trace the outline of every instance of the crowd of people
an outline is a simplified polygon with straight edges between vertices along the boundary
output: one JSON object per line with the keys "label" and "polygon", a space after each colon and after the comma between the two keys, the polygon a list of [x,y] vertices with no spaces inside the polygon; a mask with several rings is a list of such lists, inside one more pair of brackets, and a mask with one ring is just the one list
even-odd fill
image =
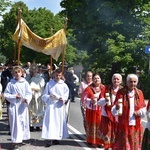
{"label": "crowd of people", "polygon": [[[150,149],[150,142],[149,144],[150,136],[150,100],[147,105],[147,110],[146,108],[146,104],[144,99],[143,92],[137,87],[138,83],[138,76],[135,74],[128,74],[126,79],[126,83],[123,87],[122,82],[122,78],[121,74],[117,73],[113,74],[112,79],[112,83],[109,85],[105,85],[101,83],[101,79],[99,74],[88,71],[85,75],[85,80],[80,84],[79,88],[78,93],[81,99],[81,110],[83,118],[83,124],[85,129],[86,135],[86,140],[89,145],[97,145],[97,147],[103,148],[106,150],[112,149],[115,150],[146,150]],[[145,131],[143,136],[143,130],[142,123],[141,119],[145,117],[147,113],[147,123]]]}
{"label": "crowd of people", "polygon": [[[53,144],[59,144],[58,140],[69,137],[67,125],[66,116],[65,105],[69,98],[74,100],[75,95],[72,95],[72,87],[75,87],[75,78],[73,78],[74,74],[69,70],[67,68],[65,73],[68,77],[66,81],[62,71],[62,66],[59,66],[59,68],[54,64],[51,66],[50,62],[46,62],[43,67],[43,65],[38,65],[34,63],[27,62],[26,67],[16,65],[10,61],[4,66],[0,66],[2,67],[1,75],[0,94],[1,99],[3,94],[3,102],[0,99],[0,113],[2,110],[2,104],[6,102],[7,108],[8,123],[10,128],[10,132],[11,138],[13,145],[13,149],[15,150],[19,149],[18,144],[26,140],[30,139],[30,131],[42,131],[41,137],[50,141],[44,146],[49,147]],[[71,88],[67,85],[68,81]],[[0,117],[2,118],[2,113],[1,112]],[[69,77],[67,74],[68,71]]]}
{"label": "crowd of people", "polygon": [[[44,67],[27,61],[26,67],[14,65],[12,62],[8,62],[5,67],[1,72],[0,97],[2,99],[7,103],[7,110],[13,150],[19,150],[19,143],[23,142],[30,139],[30,131],[36,130],[41,131],[41,137],[47,140],[45,147],[49,147],[55,144],[59,144],[59,140],[69,137],[67,125],[65,106],[69,98],[73,102],[75,102],[76,83],[79,83],[79,79],[75,74],[73,68],[68,68],[65,64],[64,68],[64,72],[62,72],[62,66],[51,65],[49,62],[46,62]],[[109,85],[105,85],[102,81],[100,75],[91,71],[87,71],[83,79],[80,83],[78,90],[78,95],[80,98],[80,103],[83,120],[83,124],[85,131],[87,144],[91,145],[95,145],[106,150],[110,149],[115,150],[143,150],[150,149],[150,102],[146,105],[142,91],[137,87],[138,83],[138,76],[135,74],[128,74],[126,80],[126,84],[122,86],[122,76],[118,73],[113,74],[112,79],[112,83]],[[141,120],[147,113],[147,123],[144,135]],[[0,100],[0,120],[2,117],[1,113],[2,109],[2,100]]]}

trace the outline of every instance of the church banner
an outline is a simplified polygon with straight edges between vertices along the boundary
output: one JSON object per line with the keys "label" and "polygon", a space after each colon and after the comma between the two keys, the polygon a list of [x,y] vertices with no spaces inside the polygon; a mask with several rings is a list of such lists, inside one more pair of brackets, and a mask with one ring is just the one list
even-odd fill
{"label": "church banner", "polygon": [[28,48],[38,52],[41,52],[47,55],[51,55],[57,62],[58,58],[64,49],[67,43],[65,30],[63,29],[61,29],[58,31],[52,36],[48,38],[42,38],[38,36],[34,33],[33,33],[22,19],[20,24],[18,23],[15,33],[13,35],[13,40],[16,42],[18,42],[20,38],[21,45],[23,45]]}

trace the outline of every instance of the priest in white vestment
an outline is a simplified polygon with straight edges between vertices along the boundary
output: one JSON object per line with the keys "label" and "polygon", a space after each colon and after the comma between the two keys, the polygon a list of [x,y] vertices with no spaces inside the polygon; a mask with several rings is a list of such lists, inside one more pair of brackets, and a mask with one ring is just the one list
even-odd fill
{"label": "priest in white vestment", "polygon": [[6,88],[4,92],[4,96],[6,100],[10,102],[9,109],[9,118],[10,126],[11,138],[13,145],[13,149],[19,149],[18,147],[18,143],[22,143],[24,139],[25,140],[31,139],[30,138],[29,121],[29,117],[28,106],[31,100],[32,96],[32,92],[30,87],[28,83],[22,76],[23,70],[20,66],[16,66],[15,68],[14,66],[13,72],[14,78],[8,83]]}
{"label": "priest in white vestment", "polygon": [[69,96],[69,89],[68,87],[61,78],[62,78],[62,71],[59,69],[58,68],[55,72],[55,78],[47,83],[42,96],[42,100],[46,103],[45,115],[44,116],[42,130],[42,138],[51,140],[46,145],[46,147],[50,147],[53,144],[59,144],[59,142],[58,140],[69,137],[67,125],[66,121],[65,108],[65,103],[67,100]]}
{"label": "priest in white vestment", "polygon": [[45,105],[43,101],[41,100],[41,96],[44,88],[45,82],[43,78],[37,73],[38,66],[36,64],[32,64],[29,71],[30,72],[26,77],[26,79],[29,83],[32,90],[32,99],[29,106],[30,116],[30,130],[33,131],[34,131],[35,126],[37,130],[40,130],[41,125],[42,126],[44,114],[45,109]]}

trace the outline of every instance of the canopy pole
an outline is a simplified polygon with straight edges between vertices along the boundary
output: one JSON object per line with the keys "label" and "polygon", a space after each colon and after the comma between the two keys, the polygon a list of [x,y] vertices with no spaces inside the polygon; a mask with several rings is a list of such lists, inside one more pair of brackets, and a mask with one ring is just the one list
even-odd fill
{"label": "canopy pole", "polygon": [[52,56],[50,54],[50,76],[52,76]]}
{"label": "canopy pole", "polygon": [[[62,52],[62,71],[64,74],[64,69],[65,55],[66,45],[65,45]],[[65,21],[65,28],[64,29],[66,34],[67,32],[67,28],[68,18],[66,16]]]}
{"label": "canopy pole", "polygon": [[65,45],[62,52],[62,71],[64,74],[64,61],[65,57],[64,59],[65,55],[66,45]]}
{"label": "canopy pole", "polygon": [[17,44],[15,42],[14,51],[14,62],[16,62],[16,56],[17,48]]}
{"label": "canopy pole", "polygon": [[[53,59],[52,61],[52,55],[50,55],[50,69],[51,67],[50,71],[50,75],[52,78],[52,63]],[[51,37],[53,34],[53,28],[51,26]]]}
{"label": "canopy pole", "polygon": [[[20,64],[20,55],[21,41],[21,37],[19,37],[18,42],[18,67]],[[21,29],[21,14],[22,12],[20,8],[19,7],[18,14],[18,18],[19,28],[19,32]],[[20,34],[20,36],[21,36],[21,35]]]}

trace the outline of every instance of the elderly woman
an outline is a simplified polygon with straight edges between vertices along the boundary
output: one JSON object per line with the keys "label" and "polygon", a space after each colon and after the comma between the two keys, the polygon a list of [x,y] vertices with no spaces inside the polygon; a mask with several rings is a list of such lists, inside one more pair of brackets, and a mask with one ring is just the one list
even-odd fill
{"label": "elderly woman", "polygon": [[85,99],[86,99],[87,104],[86,111],[86,135],[87,139],[86,140],[88,144],[93,144],[98,146],[99,148],[103,144],[101,139],[100,138],[98,134],[99,132],[99,127],[101,119],[101,108],[97,105],[97,101],[99,98],[101,92],[104,87],[104,86],[101,82],[101,80],[100,75],[96,74],[94,74],[93,77],[93,83],[88,86],[84,91],[82,98]]}
{"label": "elderly woman", "polygon": [[92,77],[93,73],[91,71],[87,71],[85,74],[85,80],[81,82],[81,84],[79,86],[78,90],[78,94],[81,99],[80,103],[81,107],[81,110],[83,118],[83,124],[86,132],[86,99],[83,98],[82,100],[82,95],[84,91],[92,82]]}
{"label": "elderly woman", "polygon": [[115,143],[114,148],[116,150],[141,150],[142,138],[143,131],[141,121],[141,117],[142,119],[145,115],[146,111],[146,105],[144,99],[143,92],[139,89],[137,87],[138,82],[138,78],[137,75],[133,74],[129,74],[127,77],[126,82],[126,86],[121,89],[117,92],[115,103],[115,104],[112,108],[112,112],[114,116],[118,116],[118,125],[117,130]]}
{"label": "elderly woman", "polygon": [[116,122],[115,118],[112,114],[111,111],[111,107],[113,106],[116,96],[117,91],[123,87],[120,85],[122,82],[122,76],[118,73],[114,73],[112,77],[112,84],[108,86],[107,85],[101,93],[101,97],[99,101],[98,100],[98,105],[102,107],[102,115],[100,127],[100,136],[103,140],[104,142],[104,146],[105,150],[109,149],[114,147],[115,137],[115,132]]}

